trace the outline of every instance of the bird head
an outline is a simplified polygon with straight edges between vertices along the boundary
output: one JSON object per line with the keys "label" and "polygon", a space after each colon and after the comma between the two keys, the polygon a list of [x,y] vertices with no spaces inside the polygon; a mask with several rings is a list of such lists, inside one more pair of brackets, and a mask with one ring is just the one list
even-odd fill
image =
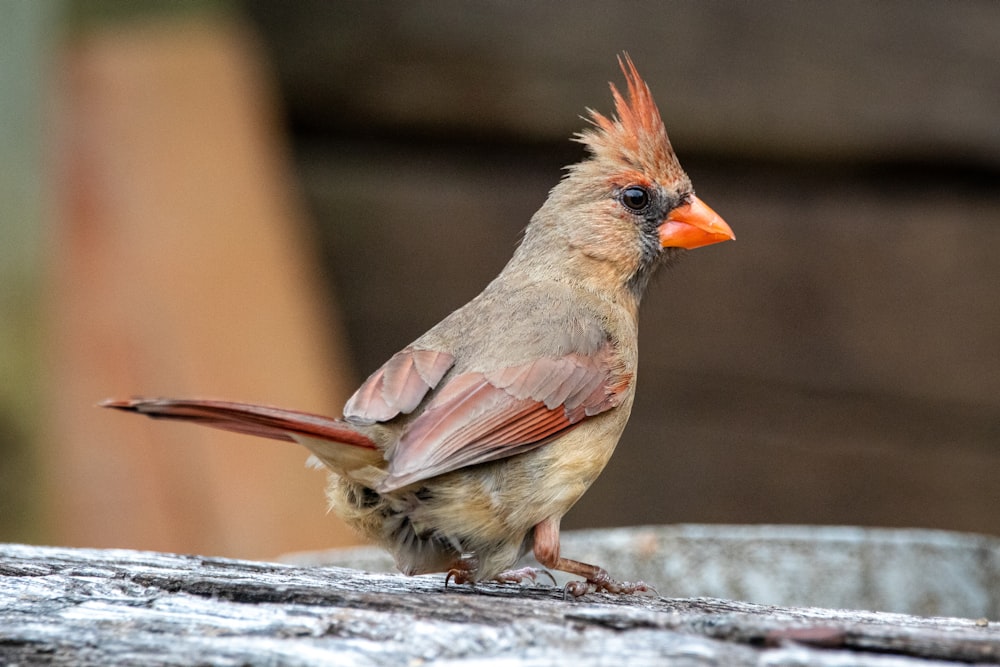
{"label": "bird head", "polygon": [[639,75],[631,59],[626,55],[618,59],[626,80],[626,95],[622,95],[614,84],[610,84],[616,112],[611,118],[588,108],[591,126],[574,137],[588,149],[589,158],[568,167],[566,176],[557,184],[526,230],[520,251],[527,251],[529,255],[543,255],[533,247],[543,245],[550,270],[573,274],[573,278],[594,284],[597,289],[620,288],[638,300],[655,269],[683,251],[735,238],[733,232],[723,219],[696,196],[690,180],[677,159],[648,86]]}

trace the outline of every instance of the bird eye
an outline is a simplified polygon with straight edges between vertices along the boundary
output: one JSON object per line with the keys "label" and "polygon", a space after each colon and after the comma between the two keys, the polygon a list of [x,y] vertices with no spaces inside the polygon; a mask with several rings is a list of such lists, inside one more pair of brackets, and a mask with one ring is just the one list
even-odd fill
{"label": "bird eye", "polygon": [[638,186],[629,186],[622,191],[620,197],[621,202],[628,208],[637,212],[643,210],[648,205],[650,197],[648,192],[645,188]]}

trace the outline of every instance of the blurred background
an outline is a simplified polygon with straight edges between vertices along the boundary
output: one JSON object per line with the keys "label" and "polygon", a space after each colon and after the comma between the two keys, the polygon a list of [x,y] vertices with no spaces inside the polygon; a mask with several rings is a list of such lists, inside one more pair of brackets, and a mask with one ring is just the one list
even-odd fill
{"label": "blurred background", "polygon": [[629,427],[607,471],[564,521],[565,528],[677,523],[786,523],[929,527],[1000,534],[1000,6],[991,2],[462,2],[185,1],[173,2],[10,0],[0,13],[0,540],[99,547],[128,547],[248,557],[356,543],[356,537],[323,508],[324,474],[304,468],[305,453],[289,445],[100,411],[94,403],[113,395],[213,396],[337,414],[353,387],[388,357],[479,291],[503,267],[528,219],[582,148],[569,140],[587,107],[612,111],[607,81],[622,81],[614,57],[627,49],[654,92],[673,142],[700,195],[731,224],[739,240],[697,251],[655,280],[643,304],[639,393]]}

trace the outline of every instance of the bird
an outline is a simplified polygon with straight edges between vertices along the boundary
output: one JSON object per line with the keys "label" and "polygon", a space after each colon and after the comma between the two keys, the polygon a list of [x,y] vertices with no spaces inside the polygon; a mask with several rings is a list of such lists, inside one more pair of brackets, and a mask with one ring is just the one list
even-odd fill
{"label": "bird", "polygon": [[[615,580],[604,568],[565,557],[560,550],[560,522],[607,465],[629,418],[636,389],[639,304],[653,274],[686,251],[736,238],[728,224],[697,196],[674,151],[649,88],[626,52],[617,57],[626,85],[624,94],[610,82],[615,111],[609,117],[588,107],[585,128],[572,137],[585,147],[585,158],[569,167],[525,228],[511,259],[482,292],[401,350],[370,375],[345,404],[339,419],[287,409],[218,400],[153,398],[107,399],[100,406],[302,444],[331,472],[327,493],[330,507],[363,536],[389,552],[404,575],[446,573],[445,585],[493,581],[523,583],[553,569],[582,579],[565,584],[565,595],[577,597],[595,592],[631,594],[652,590],[646,582]],[[514,567],[530,551],[543,569]]]}

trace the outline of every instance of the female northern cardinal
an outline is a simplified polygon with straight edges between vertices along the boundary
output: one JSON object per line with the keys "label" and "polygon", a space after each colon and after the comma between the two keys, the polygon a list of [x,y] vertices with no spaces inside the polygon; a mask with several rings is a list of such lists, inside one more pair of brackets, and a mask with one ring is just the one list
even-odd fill
{"label": "female northern cardinal", "polygon": [[627,99],[611,84],[617,115],[611,119],[591,110],[592,125],[574,138],[588,148],[590,157],[571,167],[530,222],[512,259],[484,291],[394,356],[370,376],[345,405],[342,420],[269,407],[209,400],[140,399],[104,401],[103,406],[300,443],[331,470],[330,504],[360,532],[392,553],[399,569],[408,575],[445,571],[458,582],[535,579],[535,570],[510,570],[530,548],[542,566],[585,577],[565,587],[574,597],[595,590],[622,593],[649,590],[645,583],[613,581],[604,569],[560,556],[559,522],[605,467],[628,420],[634,396],[637,360],[637,313],[640,299],[654,270],[682,251],[735,238],[729,226],[696,196],[673,151],[651,93],[627,55],[618,61],[627,80]]}

